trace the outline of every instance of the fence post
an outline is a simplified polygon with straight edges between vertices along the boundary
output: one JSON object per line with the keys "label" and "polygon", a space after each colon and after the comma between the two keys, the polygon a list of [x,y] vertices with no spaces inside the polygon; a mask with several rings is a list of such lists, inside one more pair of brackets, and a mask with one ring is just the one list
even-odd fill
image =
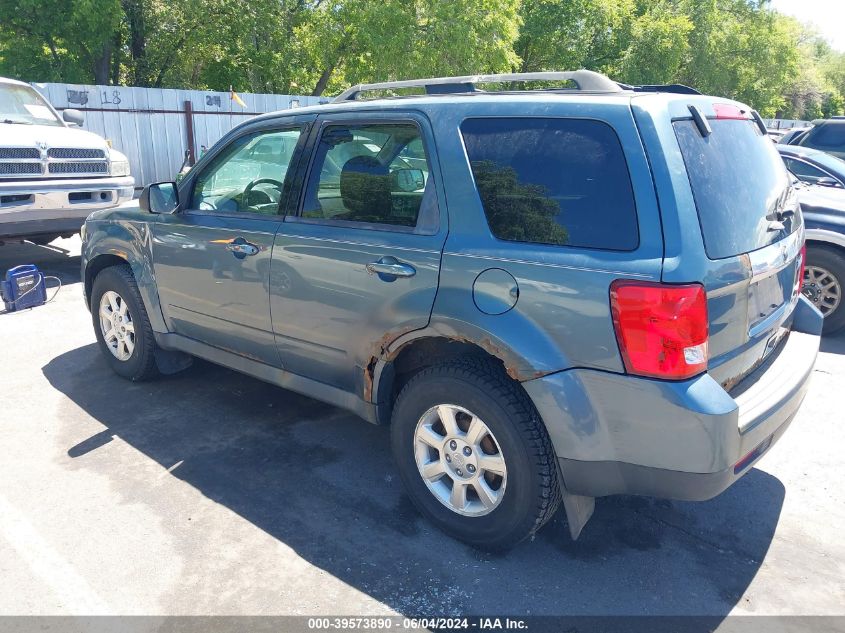
{"label": "fence post", "polygon": [[194,134],[192,102],[189,100],[184,100],[184,108],[186,123],[187,142],[189,153],[189,165],[192,166],[196,163],[195,142]]}

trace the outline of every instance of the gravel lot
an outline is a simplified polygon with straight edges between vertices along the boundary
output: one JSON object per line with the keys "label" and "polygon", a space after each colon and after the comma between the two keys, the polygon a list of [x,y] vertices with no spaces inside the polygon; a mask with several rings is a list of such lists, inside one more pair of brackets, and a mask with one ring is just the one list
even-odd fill
{"label": "gravel lot", "polygon": [[21,245],[0,246],[0,273],[19,263],[35,263],[66,283],[54,302],[30,311],[0,315],[0,593],[0,614],[590,614],[845,614],[845,449],[845,335],[825,340],[805,406],[781,442],[738,484],[711,502],[693,504],[628,497],[602,499],[578,543],[570,541],[562,512],[532,541],[503,556],[491,556],[466,547],[434,531],[412,508],[393,471],[386,428],[372,426],[340,410],[200,361],[183,374],[144,384],[132,384],[112,375],[100,357],[79,282],[78,238],[54,242],[60,249]]}

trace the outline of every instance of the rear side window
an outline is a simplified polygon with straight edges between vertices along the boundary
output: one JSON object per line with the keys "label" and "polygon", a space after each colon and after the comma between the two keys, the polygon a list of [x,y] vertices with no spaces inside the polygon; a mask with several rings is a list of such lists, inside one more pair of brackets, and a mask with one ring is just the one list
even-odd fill
{"label": "rear side window", "polygon": [[623,251],[635,250],[639,242],[637,217],[630,177],[620,142],[614,130],[605,123],[593,120],[553,118],[475,118],[464,121],[461,130],[476,186],[490,228],[495,238],[511,241]]}
{"label": "rear side window", "polygon": [[812,184],[816,183],[821,178],[830,177],[825,172],[800,160],[784,157],[783,159],[789,171],[803,181]]}
{"label": "rear side window", "polygon": [[675,121],[674,125],[692,189],[707,254],[710,259],[726,258],[758,249],[780,240],[797,228],[796,215],[786,219],[781,230],[773,230],[773,221],[789,200],[790,180],[782,160],[774,145],[766,136],[762,135],[753,121],[733,119],[709,120],[713,133],[703,138],[692,120]]}

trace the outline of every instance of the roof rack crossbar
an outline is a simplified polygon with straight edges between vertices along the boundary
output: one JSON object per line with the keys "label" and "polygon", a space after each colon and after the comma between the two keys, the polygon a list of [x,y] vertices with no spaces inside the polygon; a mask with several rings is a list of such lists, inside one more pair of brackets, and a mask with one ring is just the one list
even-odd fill
{"label": "roof rack crossbar", "polygon": [[334,102],[343,102],[357,99],[362,92],[403,88],[424,87],[427,94],[450,94],[474,92],[478,83],[499,83],[533,81],[572,81],[580,92],[617,93],[623,90],[621,86],[604,75],[593,71],[582,69],[577,71],[555,72],[535,72],[445,77],[360,84],[351,87],[334,98]]}

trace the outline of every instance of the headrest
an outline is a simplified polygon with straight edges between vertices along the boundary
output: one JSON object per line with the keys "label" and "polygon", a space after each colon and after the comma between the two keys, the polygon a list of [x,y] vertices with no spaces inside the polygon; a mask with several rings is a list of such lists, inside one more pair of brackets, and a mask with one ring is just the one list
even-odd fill
{"label": "headrest", "polygon": [[354,213],[367,213],[367,215],[384,216],[390,214],[391,202],[391,186],[388,166],[383,165],[373,156],[358,156],[352,158],[345,163],[341,171],[340,180],[340,192],[343,203],[347,210]]}

